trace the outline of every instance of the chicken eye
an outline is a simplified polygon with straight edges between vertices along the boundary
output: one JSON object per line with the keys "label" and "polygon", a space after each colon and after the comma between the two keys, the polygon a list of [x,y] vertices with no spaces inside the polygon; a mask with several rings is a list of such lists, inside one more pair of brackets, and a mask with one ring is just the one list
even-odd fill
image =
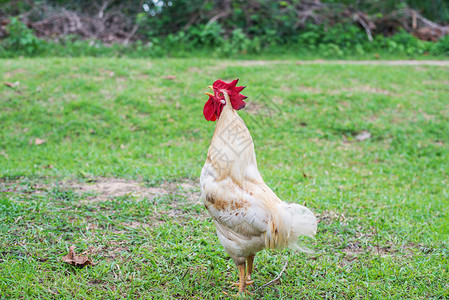
{"label": "chicken eye", "polygon": [[217,95],[219,95],[219,97],[223,97],[223,93],[221,92]]}

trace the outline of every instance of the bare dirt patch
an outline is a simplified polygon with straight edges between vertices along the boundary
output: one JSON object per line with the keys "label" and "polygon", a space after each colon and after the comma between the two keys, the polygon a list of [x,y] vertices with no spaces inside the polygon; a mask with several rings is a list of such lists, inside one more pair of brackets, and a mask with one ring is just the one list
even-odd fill
{"label": "bare dirt patch", "polygon": [[447,80],[435,80],[431,81],[423,81],[423,84],[428,85],[440,85],[440,84],[442,85],[449,86],[449,81]]}
{"label": "bare dirt patch", "polygon": [[425,65],[436,66],[449,66],[449,61],[437,60],[368,60],[370,61],[362,60],[313,60],[309,61],[298,61],[297,64],[328,64],[351,65],[377,65],[400,66],[421,66]]}
{"label": "bare dirt patch", "polygon": [[141,182],[116,178],[99,178],[90,182],[69,182],[68,184],[75,192],[84,193],[95,194],[95,196],[88,197],[90,201],[105,201],[111,198],[127,196],[133,196],[139,198],[150,198],[150,199],[159,194],[165,194],[169,193],[165,189],[153,187],[149,188],[144,186]]}
{"label": "bare dirt patch", "polygon": [[92,196],[88,196],[85,200],[92,202],[101,201],[105,201],[112,198],[128,196],[134,197],[138,199],[147,199],[151,200],[158,195],[167,195],[177,193],[181,194],[190,200],[197,200],[199,197],[199,193],[198,186],[193,182],[187,180],[183,180],[178,182],[164,182],[157,186],[151,187],[145,186],[145,183],[140,181],[115,178],[97,178],[89,182],[68,182],[66,185],[78,193],[95,194]]}
{"label": "bare dirt patch", "polygon": [[17,74],[20,74],[27,73],[27,70],[23,69],[24,68],[20,68],[18,69],[12,70],[4,73],[4,79],[9,79],[13,77]]}
{"label": "bare dirt patch", "polygon": [[[371,227],[367,228],[352,225],[351,228],[354,232],[352,236],[347,236],[343,248],[336,249],[335,254],[341,257],[341,265],[345,265],[354,260],[358,260],[360,256],[367,255],[374,255],[382,257],[394,257],[409,258],[419,253],[424,253],[428,248],[421,244],[419,245],[409,242],[401,244],[396,244],[393,240],[382,238],[377,231],[376,228]],[[334,223],[339,223],[346,226],[355,220],[353,217],[345,216],[344,214],[329,210],[326,210],[316,215],[320,225],[330,225]]]}
{"label": "bare dirt patch", "polygon": [[298,89],[300,91],[307,94],[322,94],[323,92],[323,90],[321,88],[317,87],[303,86],[299,86]]}
{"label": "bare dirt patch", "polygon": [[24,182],[21,180],[4,181],[0,180],[0,191],[4,192],[24,194],[39,194],[55,188],[66,190],[70,190],[82,196],[84,202],[100,202],[119,197],[123,197],[127,196],[136,198],[138,201],[144,199],[153,200],[154,197],[162,195],[178,195],[184,197],[189,203],[199,201],[200,195],[199,184],[191,180],[185,179],[169,182],[165,181],[160,183],[155,186],[150,186],[146,183],[142,181],[117,178],[111,178],[97,177],[85,182],[83,181],[71,180],[55,183],[44,183],[39,181],[29,182]]}
{"label": "bare dirt patch", "polygon": [[377,243],[378,238],[374,229],[369,233],[364,233],[358,232],[337,255],[343,255],[343,260],[349,262],[357,259],[362,255],[377,255],[381,257],[392,257],[394,256],[404,258],[411,258],[417,252],[423,252],[419,246],[412,243],[408,243],[401,245],[396,244],[392,241],[383,241],[381,244]]}
{"label": "bare dirt patch", "polygon": [[253,66],[264,66],[278,64],[290,64],[294,63],[298,65],[323,64],[351,65],[375,65],[398,66],[449,66],[449,61],[441,60],[312,60],[306,61],[296,60],[236,60],[219,64],[223,67],[234,66],[252,67]]}
{"label": "bare dirt patch", "polygon": [[370,93],[387,95],[391,95],[394,94],[393,92],[375,87],[374,87],[367,85],[362,85],[360,86],[344,87],[334,90],[324,91],[318,87],[312,87],[302,86],[298,87],[298,90],[304,93],[309,94],[323,94],[336,95],[340,95],[343,93],[363,92]]}
{"label": "bare dirt patch", "polygon": [[366,85],[364,86],[357,86],[349,88],[344,88],[339,90],[338,92],[342,92],[340,91],[347,92],[363,92],[379,94],[388,95],[392,94],[390,91]]}
{"label": "bare dirt patch", "polygon": [[334,211],[328,210],[326,210],[318,214],[316,214],[317,220],[318,218],[318,223],[324,222],[325,223],[329,224],[334,222],[337,221],[341,222],[345,224],[348,220],[348,219],[343,213],[339,213]]}

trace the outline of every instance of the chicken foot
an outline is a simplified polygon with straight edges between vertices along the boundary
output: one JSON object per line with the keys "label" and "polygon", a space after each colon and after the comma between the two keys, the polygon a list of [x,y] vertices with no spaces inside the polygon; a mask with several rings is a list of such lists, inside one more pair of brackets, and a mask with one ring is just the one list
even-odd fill
{"label": "chicken foot", "polygon": [[[253,269],[253,264],[255,255],[252,255],[248,257],[246,263],[246,285],[248,286],[253,284],[254,282],[251,278],[252,273]],[[232,282],[230,283],[234,286],[239,286],[240,283],[238,282]]]}
{"label": "chicken foot", "polygon": [[[232,282],[230,283],[234,286],[238,286],[239,290],[239,294],[243,293],[247,294],[246,287],[254,283],[254,282],[255,281],[251,280],[251,276],[253,269],[253,263],[255,255],[252,255],[247,258],[247,262],[240,265],[238,265],[239,273],[239,282],[236,283]],[[245,272],[245,264],[246,266],[246,275]]]}

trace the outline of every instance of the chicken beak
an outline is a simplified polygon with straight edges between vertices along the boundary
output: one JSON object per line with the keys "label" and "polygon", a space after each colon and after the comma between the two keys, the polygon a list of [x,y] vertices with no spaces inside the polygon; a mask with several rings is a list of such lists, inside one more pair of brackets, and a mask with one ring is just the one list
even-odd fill
{"label": "chicken beak", "polygon": [[211,93],[206,92],[205,94],[209,96],[213,96],[211,97],[215,96]]}
{"label": "chicken beak", "polygon": [[214,90],[214,89],[210,84],[208,87],[213,90]]}

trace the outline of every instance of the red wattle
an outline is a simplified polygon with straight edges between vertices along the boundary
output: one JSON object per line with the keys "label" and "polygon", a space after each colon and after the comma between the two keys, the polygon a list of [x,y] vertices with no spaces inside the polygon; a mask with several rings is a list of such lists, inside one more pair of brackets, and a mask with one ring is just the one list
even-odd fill
{"label": "red wattle", "polygon": [[203,114],[207,121],[214,121],[216,120],[214,103],[212,97],[209,97],[209,99],[206,103],[203,109]]}

